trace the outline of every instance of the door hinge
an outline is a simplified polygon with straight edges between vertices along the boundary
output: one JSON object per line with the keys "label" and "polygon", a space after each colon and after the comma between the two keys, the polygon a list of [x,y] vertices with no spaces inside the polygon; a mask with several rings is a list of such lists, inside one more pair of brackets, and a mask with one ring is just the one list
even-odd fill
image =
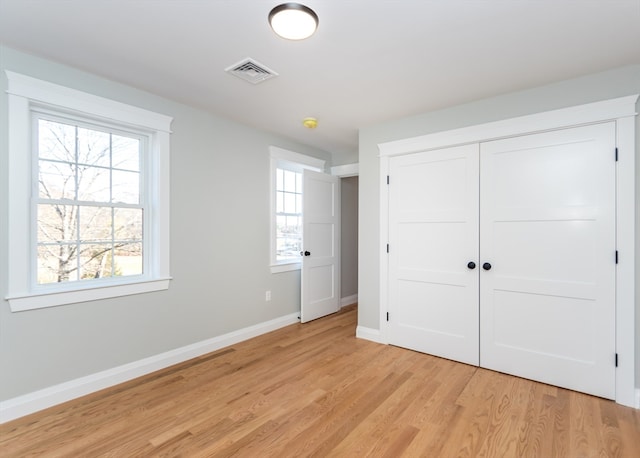
{"label": "door hinge", "polygon": [[386,180],[388,186],[390,182],[390,180],[389,175],[387,175]]}
{"label": "door hinge", "polygon": [[618,149],[616,146],[615,151],[615,160],[617,163],[618,159]]}
{"label": "door hinge", "polygon": [[389,320],[389,312],[386,313],[386,319],[388,323]]}
{"label": "door hinge", "polygon": [[615,254],[615,263],[618,264],[619,258],[618,252],[616,249]]}
{"label": "door hinge", "polygon": [[615,357],[615,367],[618,367],[618,355],[616,352]]}
{"label": "door hinge", "polygon": [[386,252],[388,253],[390,252],[390,248],[388,243],[386,246]]}

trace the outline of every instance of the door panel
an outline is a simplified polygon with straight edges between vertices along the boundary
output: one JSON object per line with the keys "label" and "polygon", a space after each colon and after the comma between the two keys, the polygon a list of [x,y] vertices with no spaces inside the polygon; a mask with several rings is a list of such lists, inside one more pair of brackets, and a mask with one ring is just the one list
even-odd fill
{"label": "door panel", "polygon": [[484,367],[608,398],[615,397],[615,180],[615,125],[610,123],[525,136],[480,144],[481,181],[481,208],[480,245],[481,263],[490,262],[491,270],[481,272],[480,297],[480,363]]}
{"label": "door panel", "polygon": [[478,145],[472,145],[390,158],[389,211],[389,342],[396,345],[472,364],[478,364],[478,268],[471,270],[466,265],[471,261],[478,263]]}
{"label": "door panel", "polygon": [[303,238],[302,242],[303,250],[311,254],[302,257],[301,284],[301,322],[305,322],[339,311],[340,305],[340,178],[304,169],[303,174]]}

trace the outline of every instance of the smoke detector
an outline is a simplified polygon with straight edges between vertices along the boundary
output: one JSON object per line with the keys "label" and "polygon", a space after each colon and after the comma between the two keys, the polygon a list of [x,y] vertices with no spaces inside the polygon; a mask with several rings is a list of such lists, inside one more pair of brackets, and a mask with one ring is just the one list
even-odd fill
{"label": "smoke detector", "polygon": [[305,127],[309,129],[314,129],[316,128],[318,124],[318,120],[316,118],[310,117],[306,117],[308,118],[304,118],[302,122]]}
{"label": "smoke detector", "polygon": [[225,71],[252,84],[257,84],[277,76],[279,74],[264,65],[251,58],[246,58],[237,63],[232,65],[225,69]]}

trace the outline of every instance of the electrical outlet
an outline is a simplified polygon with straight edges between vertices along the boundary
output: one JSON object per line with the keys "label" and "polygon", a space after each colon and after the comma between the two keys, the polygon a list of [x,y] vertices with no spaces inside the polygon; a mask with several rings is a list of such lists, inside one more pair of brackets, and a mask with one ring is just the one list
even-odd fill
{"label": "electrical outlet", "polygon": [[271,301],[271,292],[269,289],[267,292],[266,290],[265,297],[265,301]]}

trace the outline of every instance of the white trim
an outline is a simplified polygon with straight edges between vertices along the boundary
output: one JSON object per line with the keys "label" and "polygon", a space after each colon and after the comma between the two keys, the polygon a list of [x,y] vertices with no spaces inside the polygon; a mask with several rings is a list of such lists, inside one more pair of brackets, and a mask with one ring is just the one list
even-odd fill
{"label": "white trim", "polygon": [[323,171],[325,166],[325,160],[320,159],[284,149],[276,146],[270,146],[269,149],[271,158],[296,164],[302,164],[318,171]]}
{"label": "white trim", "polygon": [[161,278],[150,280],[138,281],[114,285],[100,285],[85,289],[77,289],[69,291],[57,291],[44,293],[30,294],[23,296],[7,297],[12,312],[17,312],[48,307],[59,305],[85,302],[115,297],[132,295],[164,290],[168,289],[171,278]]}
{"label": "white trim", "polygon": [[[167,289],[169,285],[170,271],[170,220],[169,216],[170,194],[170,131],[171,117],[6,70],[8,85],[9,164],[11,169],[9,174],[8,223],[9,246],[8,251],[9,277],[7,299],[13,312]],[[79,282],[36,288],[33,284],[31,262],[32,244],[35,231],[31,221],[31,208],[32,182],[31,113],[44,107],[62,115],[73,115],[120,128],[136,131],[148,139],[147,165],[143,173],[146,180],[144,194],[148,196],[145,206],[150,216],[149,232],[145,234],[145,249],[154,256],[150,265],[145,265],[145,274],[140,276],[94,282],[88,285]]]}
{"label": "white trim", "polygon": [[420,136],[378,144],[380,156],[391,156],[478,142],[521,135],[536,132],[611,120],[636,115],[635,106],[638,95],[624,97],[529,115]]}
{"label": "white trim", "polygon": [[386,340],[382,336],[380,330],[370,328],[362,326],[357,326],[356,331],[356,337],[362,339],[382,344],[387,344]]}
{"label": "white trim", "polygon": [[345,306],[354,304],[358,302],[358,294],[353,294],[353,295],[342,297],[340,303],[341,303],[341,307],[345,307]]}
{"label": "white trim", "polygon": [[0,402],[0,424],[29,414],[133,379],[220,349],[278,329],[299,322],[297,312],[265,322],[156,355],[83,377]]}
{"label": "white trim", "polygon": [[640,388],[636,388],[635,393],[635,405],[631,406],[637,409],[640,409]]}
{"label": "white trim", "polygon": [[616,269],[616,351],[619,357],[616,372],[616,402],[629,406],[633,406],[635,402],[634,396],[636,367],[635,340],[636,329],[635,290],[635,234],[640,229],[636,227],[635,208],[636,204],[635,181],[635,120],[632,116],[616,120],[616,144],[619,152],[616,167],[617,180],[616,203],[616,248],[619,254],[619,259]]}
{"label": "white trim", "polygon": [[615,402],[638,408],[640,403],[635,385],[636,360],[635,345],[636,329],[635,302],[635,235],[638,229],[635,224],[635,156],[636,152],[635,130],[636,103],[638,99],[638,94],[619,98],[462,128],[379,144],[380,160],[380,246],[379,254],[380,266],[380,310],[380,343],[386,343],[386,313],[388,305],[387,291],[388,275],[386,248],[388,237],[388,192],[386,184],[389,157],[399,155],[497,139],[608,121],[616,121],[616,145],[619,150],[619,160],[617,164],[616,227],[617,250],[621,253],[616,276],[616,351],[620,357],[616,373],[616,387]]}
{"label": "white trim", "polygon": [[280,273],[284,272],[297,271],[301,270],[301,262],[287,262],[289,263],[275,264],[270,266],[271,273]]}
{"label": "white trim", "polygon": [[331,167],[331,175],[336,176],[343,178],[355,176],[359,176],[359,166],[358,162],[353,164],[348,164]]}
{"label": "white trim", "polygon": [[168,116],[91,94],[10,71],[5,69],[8,81],[7,94],[17,96],[56,107],[64,107],[72,111],[84,113],[93,117],[98,116],[106,120],[114,121],[119,124],[123,123],[156,131],[171,132],[170,127],[173,118]]}
{"label": "white trim", "polygon": [[389,309],[388,302],[388,267],[389,257],[387,251],[387,245],[389,242],[389,221],[388,206],[389,198],[387,181],[387,177],[389,173],[389,157],[380,157],[380,173],[379,177],[380,189],[379,249],[380,274],[378,287],[379,291],[380,304],[379,315],[380,338],[382,343],[388,344],[388,328],[386,318]]}

